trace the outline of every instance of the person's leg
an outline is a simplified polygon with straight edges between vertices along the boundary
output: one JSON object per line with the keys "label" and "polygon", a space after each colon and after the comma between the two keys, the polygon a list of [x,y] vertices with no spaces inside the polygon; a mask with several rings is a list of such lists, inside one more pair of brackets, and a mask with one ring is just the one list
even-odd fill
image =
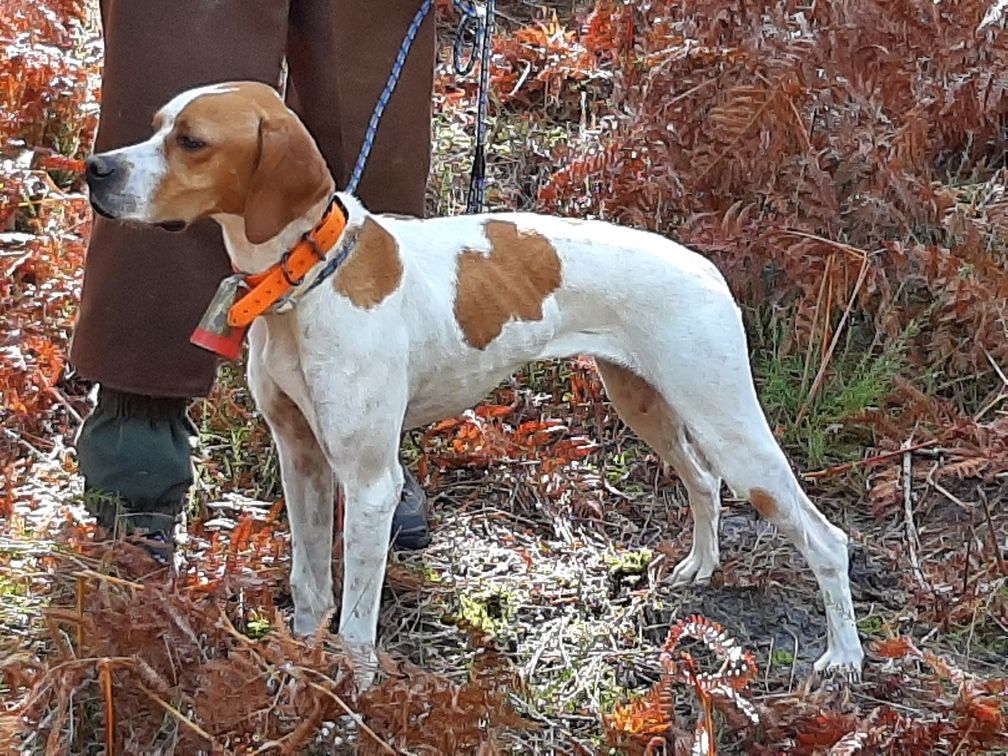
{"label": "person's leg", "polygon": [[[289,65],[288,99],[315,138],[332,171],[339,189],[347,185],[375,104],[384,87],[405,34],[420,4],[419,0],[293,0],[291,7],[287,58]],[[370,210],[423,216],[431,153],[431,120],[435,34],[433,10],[417,35],[394,94],[385,111],[357,195]],[[395,546],[410,549],[424,548],[429,542],[426,499],[416,478],[404,468],[404,488],[392,525]]]}
{"label": "person's leg", "polygon": [[[87,496],[103,525],[123,531],[169,532],[192,481],[190,436],[192,429],[185,412],[190,397],[207,395],[216,374],[216,356],[188,343],[190,335],[220,281],[230,271],[217,226],[208,221],[177,234],[149,228],[128,227],[96,217],[87,254],[82,298],[71,349],[71,361],[84,378],[100,383],[98,407],[84,422],[76,445]],[[276,84],[286,41],[288,0],[174,0],[101,0],[105,54],[100,121],[95,148],[100,151],[149,137],[152,116],[171,96],[193,86],[226,79],[253,79]]]}
{"label": "person's leg", "polygon": [[[341,190],[347,184],[373,110],[387,79],[407,29],[420,5],[420,0],[293,0],[291,9],[288,57],[293,94],[292,103],[319,144]],[[432,10],[416,37],[397,86],[381,121],[371,155],[356,194],[370,210],[424,216],[426,188],[431,160],[431,125],[435,39],[434,14]]]}
{"label": "person's leg", "polygon": [[100,387],[96,409],[85,419],[77,440],[79,466],[84,474],[86,490],[85,504],[108,533],[144,533],[161,539],[170,546],[170,536],[193,478],[191,437],[196,433],[186,414],[187,399],[144,397]]}

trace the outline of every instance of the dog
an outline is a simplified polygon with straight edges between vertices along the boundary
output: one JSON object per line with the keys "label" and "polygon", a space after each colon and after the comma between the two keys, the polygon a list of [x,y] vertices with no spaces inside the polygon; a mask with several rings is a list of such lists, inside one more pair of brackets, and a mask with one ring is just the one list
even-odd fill
{"label": "dog", "polygon": [[[719,564],[718,530],[721,480],[794,542],[816,577],[826,606],[827,646],[814,670],[858,678],[863,660],[849,585],[847,535],[828,521],[803,492],[757,401],[740,311],[717,267],[700,255],[659,235],[604,222],[524,213],[497,213],[428,219],[372,214],[351,195],[335,192],[334,180],[311,135],[272,87],[252,82],[230,82],[195,88],[175,96],[155,115],[150,139],[88,158],[85,174],[95,212],[118,221],[178,228],[204,217],[218,221],[234,269],[278,282],[286,295],[248,307],[248,383],[277,445],[292,537],[293,628],[298,634],[312,634],[334,608],[331,562],[335,485],[345,489],[344,570],[339,632],[364,688],[374,679],[376,627],[392,519],[403,482],[398,453],[401,431],[455,415],[474,405],[507,376],[529,361],[586,354],[594,356],[607,395],[622,419],[672,467],[685,485],[693,518],[693,546],[671,575],[676,586],[707,582]],[[316,254],[300,273],[291,270],[291,249],[308,245]],[[323,219],[332,241],[326,253],[316,242]]]}

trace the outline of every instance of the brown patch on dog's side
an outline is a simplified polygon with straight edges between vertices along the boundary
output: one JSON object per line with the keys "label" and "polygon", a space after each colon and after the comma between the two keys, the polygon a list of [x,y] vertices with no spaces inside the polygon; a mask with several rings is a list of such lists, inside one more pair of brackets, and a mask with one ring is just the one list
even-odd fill
{"label": "brown patch on dog's side", "polygon": [[403,269],[396,239],[381,225],[368,216],[360,228],[354,249],[339,271],[334,282],[335,291],[348,298],[358,308],[369,309],[381,303],[399,287],[402,279]]}
{"label": "brown patch on dog's side", "polygon": [[753,489],[750,493],[750,500],[753,506],[764,518],[771,519],[777,515],[779,507],[775,499],[767,492],[761,489]]}
{"label": "brown patch on dog's side", "polygon": [[676,443],[677,423],[660,392],[644,379],[626,367],[596,357],[597,370],[602,378],[606,393],[623,421],[643,440],[664,458],[669,458],[669,451]]}
{"label": "brown patch on dog's side", "polygon": [[489,255],[470,249],[463,250],[458,259],[456,296],[454,313],[467,342],[476,349],[484,349],[501,333],[504,324],[510,320],[538,321],[543,319],[543,301],[561,285],[561,264],[555,248],[543,235],[533,232],[521,233],[513,223],[489,219],[483,227],[491,246]]}

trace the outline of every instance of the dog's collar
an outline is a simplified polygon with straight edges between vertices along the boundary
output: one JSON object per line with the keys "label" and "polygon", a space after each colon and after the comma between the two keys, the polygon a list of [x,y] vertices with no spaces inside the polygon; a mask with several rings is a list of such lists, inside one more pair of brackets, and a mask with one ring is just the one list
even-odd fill
{"label": "dog's collar", "polygon": [[[327,253],[341,237],[347,225],[349,213],[338,197],[334,194],[320,222],[310,231],[305,233],[293,247],[284,253],[279,262],[260,274],[243,274],[244,286],[249,290],[230,307],[226,323],[233,328],[245,328],[254,320],[289,296],[293,290],[302,285],[309,272],[320,263],[326,261]],[[349,253],[351,245],[344,245],[338,254],[330,260],[312,283],[311,288],[334,271]]]}

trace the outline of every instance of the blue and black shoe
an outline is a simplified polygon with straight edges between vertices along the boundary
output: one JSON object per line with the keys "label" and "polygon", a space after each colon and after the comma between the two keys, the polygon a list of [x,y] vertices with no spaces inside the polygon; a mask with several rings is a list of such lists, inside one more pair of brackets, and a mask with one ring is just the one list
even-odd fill
{"label": "blue and black shoe", "polygon": [[419,550],[429,545],[430,539],[428,524],[427,501],[425,493],[417,480],[410,471],[403,467],[404,481],[401,497],[393,518],[392,529],[393,545],[397,548],[407,550]]}

